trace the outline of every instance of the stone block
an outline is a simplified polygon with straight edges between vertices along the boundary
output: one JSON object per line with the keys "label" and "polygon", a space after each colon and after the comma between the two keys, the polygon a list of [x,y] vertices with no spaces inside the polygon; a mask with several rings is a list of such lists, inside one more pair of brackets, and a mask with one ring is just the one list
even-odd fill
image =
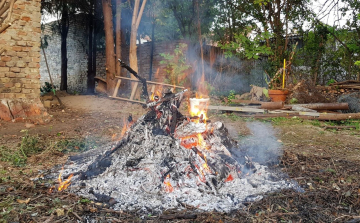
{"label": "stone block", "polygon": [[18,31],[17,35],[22,36],[28,36],[28,32],[22,31]]}
{"label": "stone block", "polygon": [[20,58],[24,57],[28,57],[29,53],[27,52],[17,52],[16,55]]}
{"label": "stone block", "polygon": [[16,65],[16,61],[14,60],[12,61],[10,61],[6,63],[6,66],[9,67],[14,67]]}
{"label": "stone block", "polygon": [[14,85],[14,83],[8,82],[9,83],[5,83],[4,86],[4,87],[9,88],[13,87]]}
{"label": "stone block", "polygon": [[28,65],[29,68],[35,68],[40,67],[39,64],[39,63],[34,62],[30,62]]}
{"label": "stone block", "polygon": [[32,47],[22,47],[22,51],[27,52],[31,51],[32,49]]}
{"label": "stone block", "polygon": [[27,45],[26,41],[17,41],[16,44],[18,46],[22,46],[23,47],[27,46]]}
{"label": "stone block", "polygon": [[21,88],[22,86],[22,84],[20,83],[16,83],[13,85],[17,88]]}
{"label": "stone block", "polygon": [[16,64],[16,65],[18,68],[22,68],[26,67],[26,63],[23,61],[18,61]]}
{"label": "stone block", "polygon": [[31,18],[27,16],[25,16],[21,18],[22,21],[26,21],[27,22],[31,21]]}
{"label": "stone block", "polygon": [[22,70],[18,67],[11,67],[10,70],[12,72],[18,73]]}
{"label": "stone block", "polygon": [[2,56],[1,59],[1,61],[6,62],[8,62],[12,60],[12,57],[8,56]]}
{"label": "stone block", "polygon": [[51,108],[51,101],[44,101],[43,103],[45,108]]}
{"label": "stone block", "polygon": [[18,46],[14,46],[13,48],[12,46],[13,51],[19,52],[22,51],[22,47]]}
{"label": "stone block", "polygon": [[7,72],[11,69],[9,67],[0,67],[0,72]]}

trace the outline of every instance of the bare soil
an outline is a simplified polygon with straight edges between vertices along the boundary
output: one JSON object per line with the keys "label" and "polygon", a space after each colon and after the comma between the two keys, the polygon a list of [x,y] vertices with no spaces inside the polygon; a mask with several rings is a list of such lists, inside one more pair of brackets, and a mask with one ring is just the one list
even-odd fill
{"label": "bare soil", "polygon": [[[12,123],[0,121],[0,174],[0,222],[71,222],[84,221],[87,216],[102,222],[158,222],[165,221],[190,222],[342,222],[360,222],[360,130],[323,130],[324,125],[344,125],[344,123],[330,123],[314,121],[305,121],[298,119],[279,119],[258,120],[271,123],[274,127],[277,137],[283,144],[283,155],[278,163],[270,168],[279,168],[291,178],[297,181],[304,192],[291,190],[281,191],[269,195],[260,201],[247,204],[247,208],[230,214],[216,213],[198,213],[194,207],[188,207],[182,212],[170,210],[159,216],[139,216],[134,213],[114,211],[102,204],[90,201],[66,192],[49,192],[49,187],[55,183],[57,179],[44,181],[31,181],[45,170],[64,163],[69,155],[103,145],[118,138],[130,113],[134,120],[146,112],[141,105],[97,96],[80,96],[62,95],[61,99],[66,107],[47,110],[53,117],[51,123],[27,128],[24,123]],[[209,119],[223,121],[233,137],[240,140],[251,133],[245,123],[254,120],[241,118],[234,114],[211,113]],[[36,153],[29,155],[24,165],[17,166],[8,161],[3,151],[10,151],[15,153],[24,142],[24,137],[37,140],[37,145],[40,149]],[[181,110],[186,114],[187,104],[183,103]]]}

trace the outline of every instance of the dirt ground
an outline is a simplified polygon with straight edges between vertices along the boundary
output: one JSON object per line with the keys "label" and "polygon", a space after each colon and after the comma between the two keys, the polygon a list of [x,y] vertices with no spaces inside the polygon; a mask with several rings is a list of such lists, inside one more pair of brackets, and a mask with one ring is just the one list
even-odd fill
{"label": "dirt ground", "polygon": [[[40,176],[43,171],[63,164],[69,155],[101,146],[120,137],[123,127],[131,113],[134,120],[146,112],[141,105],[97,96],[78,96],[66,95],[60,98],[66,107],[49,109],[48,112],[53,116],[51,122],[45,125],[27,126],[23,123],[12,123],[0,121],[0,222],[84,222],[89,218],[96,219],[100,222],[163,222],[167,221],[188,222],[360,222],[360,142],[359,121],[333,122],[306,121],[295,118],[290,119],[278,118],[263,120],[255,120],[251,118],[243,118],[234,113],[230,114],[210,113],[209,119],[223,121],[233,137],[239,140],[253,133],[246,127],[246,122],[266,122],[272,125],[277,138],[282,144],[283,154],[279,159],[279,163],[272,163],[270,168],[279,168],[292,179],[298,182],[303,191],[287,190],[276,192],[267,196],[263,200],[246,204],[246,208],[232,213],[200,213],[192,206],[183,211],[170,210],[160,215],[139,216],[134,213],[115,211],[104,205],[64,192],[49,192],[49,189],[57,180],[31,180]],[[323,130],[325,125],[356,125],[356,129],[346,130]],[[181,110],[186,114],[187,104],[183,103]],[[26,152],[26,159],[22,152],[28,148],[32,149]]]}

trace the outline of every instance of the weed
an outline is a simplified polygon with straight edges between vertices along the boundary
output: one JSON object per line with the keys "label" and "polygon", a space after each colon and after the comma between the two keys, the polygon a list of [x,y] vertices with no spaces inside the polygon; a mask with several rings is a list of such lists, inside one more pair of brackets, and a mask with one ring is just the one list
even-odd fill
{"label": "weed", "polygon": [[25,132],[25,136],[22,137],[22,140],[19,146],[14,149],[6,148],[8,147],[2,146],[0,148],[0,158],[1,160],[6,162],[10,162],[15,166],[24,166],[26,163],[28,155],[29,156],[39,152],[43,149],[38,145],[39,139],[37,136],[31,136],[29,135],[27,130],[23,130],[22,132]]}
{"label": "weed", "polygon": [[230,90],[228,96],[227,97],[228,103],[232,103],[230,102],[235,99],[235,90]]}
{"label": "weed", "polygon": [[1,146],[0,149],[0,153],[1,161],[10,162],[15,166],[24,166],[26,163],[27,157],[24,156],[21,151],[17,149],[17,150],[14,151],[4,146]]}
{"label": "weed", "polygon": [[91,201],[89,199],[85,198],[81,198],[78,202],[84,204],[90,203]]}
{"label": "weed", "polygon": [[97,146],[96,141],[93,139],[75,139],[71,140],[63,139],[65,140],[61,140],[54,143],[53,148],[58,151],[61,152],[65,153],[72,152],[80,152],[96,148]]}
{"label": "weed", "polygon": [[329,168],[324,171],[329,172],[335,174],[337,172],[333,169]]}

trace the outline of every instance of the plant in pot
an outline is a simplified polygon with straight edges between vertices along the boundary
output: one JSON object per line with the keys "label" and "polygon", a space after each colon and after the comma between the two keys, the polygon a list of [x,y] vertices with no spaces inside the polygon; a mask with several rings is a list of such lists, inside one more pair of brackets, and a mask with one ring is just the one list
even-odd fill
{"label": "plant in pot", "polygon": [[269,91],[268,89],[268,94],[272,102],[285,102],[286,98],[290,91],[285,88],[285,70],[284,68],[280,68],[274,76],[275,77],[271,78],[269,84],[268,82]]}

